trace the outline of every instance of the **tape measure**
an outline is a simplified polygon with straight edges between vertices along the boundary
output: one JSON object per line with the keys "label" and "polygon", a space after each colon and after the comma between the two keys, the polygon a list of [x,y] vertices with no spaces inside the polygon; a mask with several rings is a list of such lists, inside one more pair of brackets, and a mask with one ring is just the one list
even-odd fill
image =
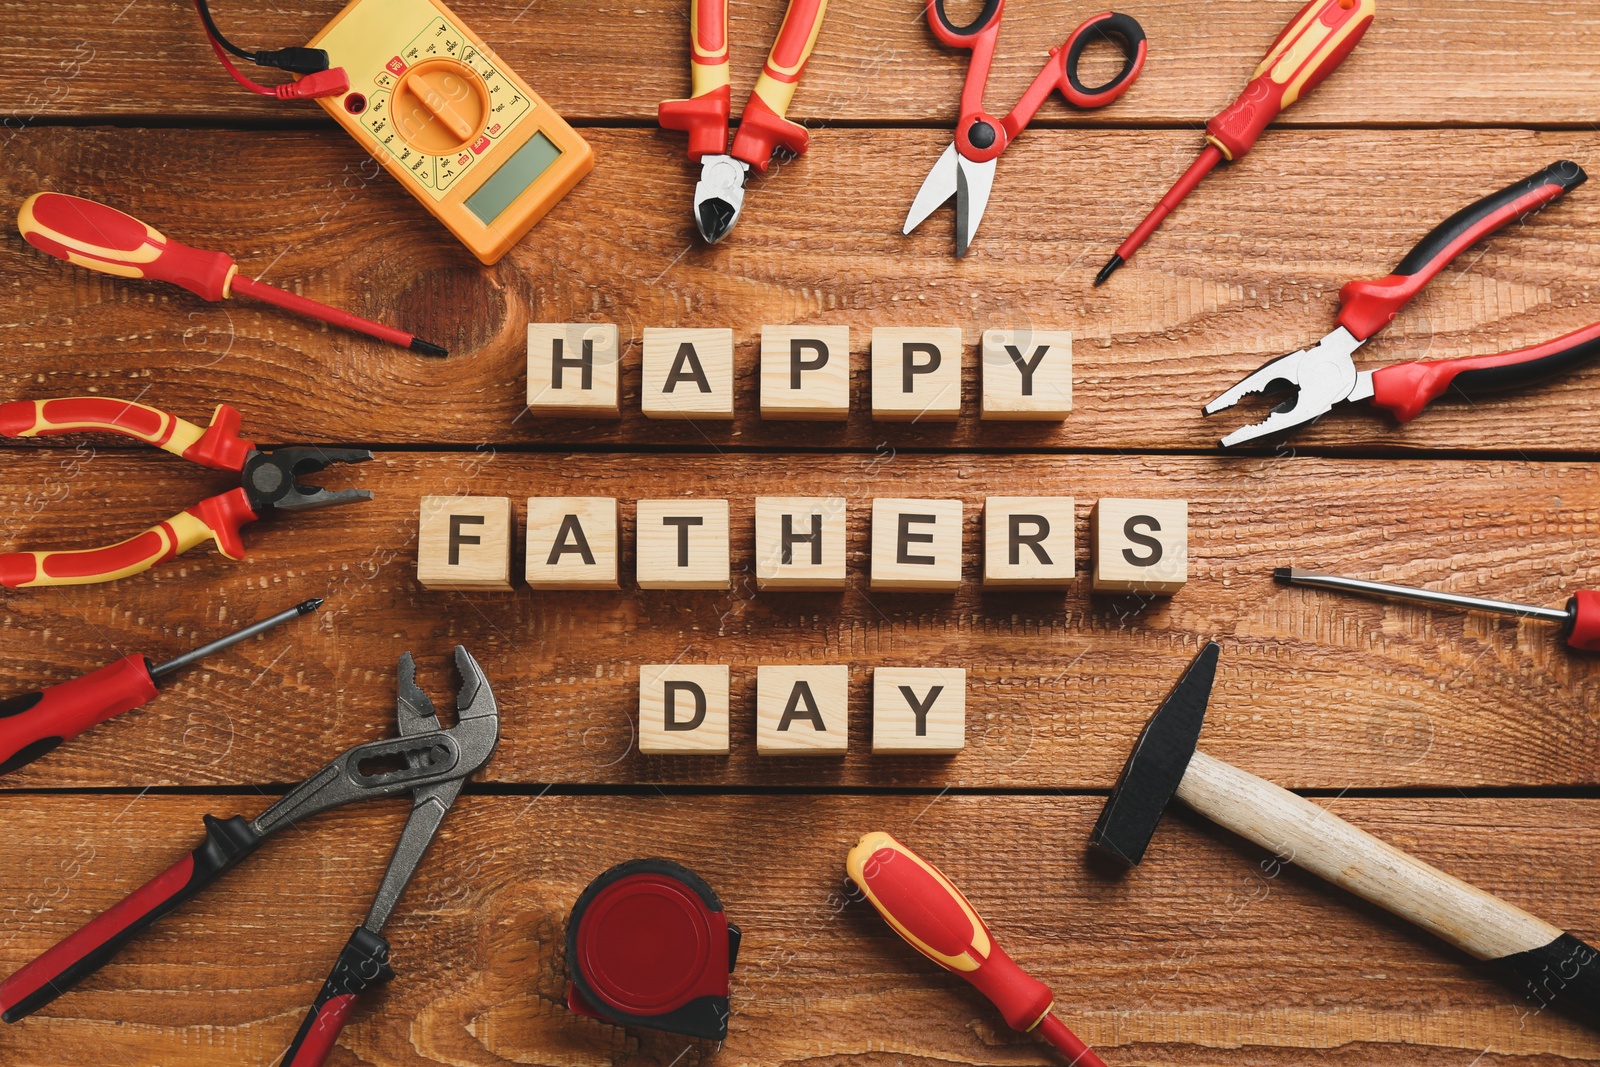
{"label": "tape measure", "polygon": [[739,929],[727,921],[720,899],[702,879],[678,864],[662,859],[633,859],[610,869],[594,880],[578,898],[567,927],[566,950],[571,982],[568,1007],[582,1015],[712,1040],[726,1039],[729,1013],[729,975],[735,964],[741,936]]}
{"label": "tape measure", "polygon": [[494,264],[594,166],[591,147],[439,0],[353,0],[310,43],[328,52],[330,65],[346,69],[351,87],[342,95],[318,98],[318,103],[485,264]]}

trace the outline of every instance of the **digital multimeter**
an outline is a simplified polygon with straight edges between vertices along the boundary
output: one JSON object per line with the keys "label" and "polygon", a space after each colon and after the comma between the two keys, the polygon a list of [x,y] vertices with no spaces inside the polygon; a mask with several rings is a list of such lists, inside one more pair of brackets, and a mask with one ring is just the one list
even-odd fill
{"label": "digital multimeter", "polygon": [[583,139],[438,0],[353,0],[309,43],[328,52],[330,66],[347,70],[350,91],[317,101],[485,264],[494,264],[594,166],[591,148]]}

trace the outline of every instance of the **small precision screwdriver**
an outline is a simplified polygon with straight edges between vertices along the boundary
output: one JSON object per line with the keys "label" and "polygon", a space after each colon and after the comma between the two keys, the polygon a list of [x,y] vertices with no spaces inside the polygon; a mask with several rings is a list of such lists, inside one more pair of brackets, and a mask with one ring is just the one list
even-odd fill
{"label": "small precision screwdriver", "polygon": [[1359,42],[1375,16],[1376,0],[1310,0],[1274,43],[1235,103],[1207,123],[1207,148],[1099,272],[1094,285],[1103,285],[1220,162],[1236,161],[1248,153],[1265,129],[1279,114],[1317,86],[1342,63]]}
{"label": "small precision screwdriver", "polygon": [[1402,600],[1535,619],[1561,626],[1561,635],[1570,647],[1583,651],[1600,652],[1600,593],[1582,590],[1572,597],[1564,609],[1546,608],[1372,581],[1334,576],[1295,568],[1280,568],[1274,571],[1274,579],[1281,584],[1327,589],[1386,599]]}
{"label": "small precision screwdriver", "polygon": [[999,945],[968,900],[941,871],[887,833],[875,832],[863,836],[847,855],[846,868],[850,878],[900,937],[939,966],[966,979],[997,1007],[1011,1027],[1022,1032],[1037,1032],[1078,1067],[1106,1067],[1102,1060],[1053,1013],[1054,995],[1046,985],[1024,972]]}
{"label": "small precision screwdriver", "polygon": [[119,210],[91,200],[60,193],[46,192],[29,195],[18,212],[18,229],[29,244],[59,259],[114,276],[155,280],[178,285],[208,301],[221,301],[237,293],[429,356],[446,357],[448,350],[401,330],[387,326],[239,274],[236,262],[226,253],[193,248],[170,239],[149,225]]}
{"label": "small precision screwdriver", "polygon": [[0,775],[7,774],[49,753],[65,741],[117,715],[146,704],[158,694],[157,681],[209,655],[320,608],[324,600],[315,597],[159,665],[153,665],[144,655],[133,654],[81,677],[45,689],[0,700]]}

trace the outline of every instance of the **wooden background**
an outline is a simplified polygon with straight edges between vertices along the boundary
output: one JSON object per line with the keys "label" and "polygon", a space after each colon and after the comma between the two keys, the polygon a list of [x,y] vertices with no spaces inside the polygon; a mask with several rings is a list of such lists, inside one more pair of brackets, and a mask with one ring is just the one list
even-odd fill
{"label": "wooden background", "polygon": [[[1359,52],[1241,163],[1215,175],[1111,286],[1091,290],[1092,273],[1200,147],[1199,125],[1229,102],[1300,0],[1127,0],[1153,42],[1145,78],[1115,107],[1085,115],[1052,101],[1000,165],[993,202],[968,259],[955,261],[947,210],[904,239],[898,229],[919,181],[949,137],[965,57],[935,46],[912,0],[838,0],[794,109],[814,129],[812,152],[753,185],[741,226],[714,249],[693,241],[682,139],[654,129],[655,103],[686,91],[685,3],[458,2],[455,9],[594,144],[599,166],[501,265],[483,269],[312,105],[288,108],[240,93],[214,63],[186,3],[14,3],[0,48],[0,215],[41,188],[105,198],[190,244],[231,251],[247,274],[410,328],[455,352],[434,363],[245,302],[224,306],[67,267],[9,235],[0,240],[0,395],[133,397],[197,421],[227,400],[258,443],[366,444],[379,461],[326,480],[372,488],[376,501],[249,528],[246,563],[201,552],[115,586],[5,593],[0,668],[13,691],[63,680],[133,651],[164,658],[309,595],[327,608],[178,677],[160,698],[0,783],[0,970],[10,972],[192,847],[202,813],[253,815],[343,747],[393,732],[393,660],[414,650],[426,689],[443,698],[454,641],[480,656],[504,708],[499,754],[458,806],[389,928],[400,978],[356,1014],[334,1064],[1046,1064],[1053,1056],[841,895],[844,853],[862,832],[885,828],[925,853],[964,887],[1016,957],[1058,991],[1062,1015],[1113,1064],[1553,1064],[1600,1058],[1600,1034],[1523,1001],[1462,955],[1185,814],[1168,819],[1140,870],[1119,881],[1085,858],[1086,833],[1139,727],[1204,638],[1225,644],[1205,747],[1590,940],[1600,938],[1592,875],[1600,861],[1600,658],[1570,655],[1549,628],[1279,589],[1270,570],[1292,563],[1549,605],[1600,579],[1600,470],[1593,461],[1600,367],[1502,400],[1443,404],[1403,429],[1358,408],[1296,437],[1293,450],[1220,456],[1199,405],[1247,371],[1328,331],[1344,281],[1384,274],[1434,221],[1560,157],[1600,167],[1600,2],[1387,0]],[[0,1030],[0,1062],[22,1066],[274,1064],[377,883],[404,806],[346,808],[284,836],[41,1015]],[[851,589],[843,595],[728,593],[425,594],[413,580],[417,498],[436,493],[559,495],[732,497],[736,575],[749,573],[751,504],[758,493],[846,495],[852,503]],[[565,1011],[561,931],[576,893],[606,866],[645,853],[687,862],[717,887],[746,936],[723,1047],[581,1019]],[[1589,189],[1463,257],[1359,357],[1363,364],[1501,351],[1557,336],[1600,318],[1600,191]],[[1191,584],[1168,602],[1089,598],[1085,577],[1067,594],[983,594],[976,585],[976,509],[984,494],[1076,496],[1181,496],[1191,501]],[[0,513],[7,547],[67,547],[117,540],[227,482],[116,439],[10,447],[0,465]],[[855,413],[838,427],[764,423],[757,416],[754,348],[764,322],[848,323],[856,352]],[[616,321],[627,362],[620,422],[540,421],[522,412],[525,322]],[[965,497],[969,581],[955,596],[868,594],[865,514],[874,495]],[[971,348],[962,421],[950,427],[873,424],[863,363],[871,326],[960,325]],[[738,341],[739,415],[731,425],[650,423],[638,415],[638,337],[648,326],[732,326]],[[757,758],[751,701],[756,664],[821,661],[852,665],[852,753],[832,763]],[[978,422],[974,347],[983,328],[1028,325],[1075,331],[1077,410],[1060,426]],[[734,666],[733,754],[725,759],[643,758],[632,747],[637,664],[678,659]],[[865,707],[871,667],[925,663],[968,666],[968,749],[952,759],[870,758]],[[989,101],[1003,111],[1089,6],[1012,0]],[[308,38],[338,6],[225,0],[217,17],[240,42],[272,47]],[[747,91],[782,13],[778,2],[733,3],[735,96]]]}

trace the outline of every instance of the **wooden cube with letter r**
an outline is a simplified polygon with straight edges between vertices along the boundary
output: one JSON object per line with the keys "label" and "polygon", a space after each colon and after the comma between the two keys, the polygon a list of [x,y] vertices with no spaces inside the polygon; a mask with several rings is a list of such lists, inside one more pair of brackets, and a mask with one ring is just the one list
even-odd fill
{"label": "wooden cube with letter r", "polygon": [[729,753],[729,691],[730,671],[728,665],[672,665],[641,665],[639,703],[639,751],[645,754],[717,755]]}
{"label": "wooden cube with letter r", "polygon": [[1075,522],[1075,500],[1071,497],[990,497],[985,500],[983,582],[985,588],[1047,589],[1071,586],[1075,572],[1074,526]]}
{"label": "wooden cube with letter r", "polygon": [[873,697],[872,750],[875,755],[909,754],[914,755],[952,754],[963,750],[965,737],[965,696],[966,670],[962,668],[929,668],[881,667],[874,670]]}
{"label": "wooden cube with letter r", "polygon": [[510,498],[473,496],[424,496],[420,502],[417,559],[417,580],[425,589],[471,591],[482,590],[511,591],[512,506]]}
{"label": "wooden cube with letter r", "polygon": [[1091,513],[1091,553],[1093,560],[1093,592],[1168,595],[1178,592],[1188,580],[1188,508],[1185,500],[1101,498]]}

